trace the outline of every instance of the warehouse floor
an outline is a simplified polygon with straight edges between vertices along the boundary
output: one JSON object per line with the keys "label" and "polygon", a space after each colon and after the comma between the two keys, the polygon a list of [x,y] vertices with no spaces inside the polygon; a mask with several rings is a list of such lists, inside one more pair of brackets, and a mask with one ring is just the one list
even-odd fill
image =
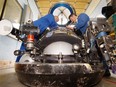
{"label": "warehouse floor", "polygon": [[[14,68],[9,68],[11,69],[1,69],[0,72],[0,87],[27,87],[25,86],[19,82],[15,72]],[[101,79],[103,80],[97,85],[93,87],[116,87],[116,75],[112,74],[111,77],[105,78]]]}

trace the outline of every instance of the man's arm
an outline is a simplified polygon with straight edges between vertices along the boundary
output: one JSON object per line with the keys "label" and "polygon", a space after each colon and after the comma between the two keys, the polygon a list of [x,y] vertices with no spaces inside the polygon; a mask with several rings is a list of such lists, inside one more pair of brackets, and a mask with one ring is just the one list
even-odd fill
{"label": "man's arm", "polygon": [[84,13],[83,13],[79,15],[78,20],[78,21],[75,26],[78,30],[79,29],[83,27],[87,24],[90,19],[89,20],[89,16]]}
{"label": "man's arm", "polygon": [[55,22],[52,22],[49,28],[51,29],[55,29],[58,28],[58,24],[54,21]]}

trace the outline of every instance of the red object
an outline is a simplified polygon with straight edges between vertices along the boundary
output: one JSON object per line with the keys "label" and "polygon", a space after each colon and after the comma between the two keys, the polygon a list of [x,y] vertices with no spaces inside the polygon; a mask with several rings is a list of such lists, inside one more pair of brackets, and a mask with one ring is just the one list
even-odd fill
{"label": "red object", "polygon": [[27,40],[30,41],[34,41],[34,35],[33,34],[29,34],[27,37]]}

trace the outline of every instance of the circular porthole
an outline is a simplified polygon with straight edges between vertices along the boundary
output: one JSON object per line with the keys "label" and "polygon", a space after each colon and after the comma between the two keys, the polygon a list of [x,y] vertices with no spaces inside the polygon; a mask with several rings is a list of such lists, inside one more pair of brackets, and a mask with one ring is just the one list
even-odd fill
{"label": "circular porthole", "polygon": [[71,5],[67,3],[63,3],[59,2],[61,3],[57,3],[52,6],[49,12],[50,13],[54,15],[59,17],[59,21],[57,22],[59,26],[65,26],[68,22],[69,24],[69,19],[68,18],[70,14],[75,13],[75,11]]}

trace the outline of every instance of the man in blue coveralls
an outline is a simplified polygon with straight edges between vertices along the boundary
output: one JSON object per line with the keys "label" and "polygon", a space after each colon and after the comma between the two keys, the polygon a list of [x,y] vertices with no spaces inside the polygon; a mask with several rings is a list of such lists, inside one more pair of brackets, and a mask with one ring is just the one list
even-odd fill
{"label": "man in blue coveralls", "polygon": [[76,23],[74,27],[67,26],[68,29],[71,29],[75,31],[79,31],[82,35],[85,33],[88,26],[88,22],[90,19],[88,15],[84,13],[81,13],[78,17],[78,19],[75,14],[71,14],[69,17],[69,20],[70,18],[71,22]]}
{"label": "man in blue coveralls", "polygon": [[[84,13],[81,13],[78,17],[78,19],[75,14],[71,14],[69,17],[69,20],[70,18],[71,22],[76,23],[74,27],[67,26],[67,28],[74,30],[76,33],[77,31],[79,35],[84,35],[88,26],[88,21],[90,20],[88,15]],[[105,69],[105,73],[104,76],[110,76],[110,74],[108,66],[105,61],[101,56],[100,54],[100,60],[101,58]]]}
{"label": "man in blue coveralls", "polygon": [[48,14],[44,16],[37,20],[33,22],[33,25],[39,28],[40,30],[40,34],[42,34],[47,28],[48,27],[51,29],[55,29],[59,26],[58,25],[56,22],[60,21],[59,20],[58,16],[55,16],[51,14]]}
{"label": "man in blue coveralls", "polygon": [[[34,21],[33,24],[34,26],[38,27],[39,30],[40,28],[40,36],[43,34],[48,27],[51,29],[57,29],[58,28],[58,24],[56,22],[60,21],[59,20],[58,16],[55,16],[51,14],[48,14],[44,16],[39,19]],[[23,42],[20,48],[20,50],[23,50],[21,51],[25,50],[25,47]],[[20,60],[21,56],[18,56],[16,62],[18,62]],[[37,39],[37,38],[36,37],[36,39]]]}

